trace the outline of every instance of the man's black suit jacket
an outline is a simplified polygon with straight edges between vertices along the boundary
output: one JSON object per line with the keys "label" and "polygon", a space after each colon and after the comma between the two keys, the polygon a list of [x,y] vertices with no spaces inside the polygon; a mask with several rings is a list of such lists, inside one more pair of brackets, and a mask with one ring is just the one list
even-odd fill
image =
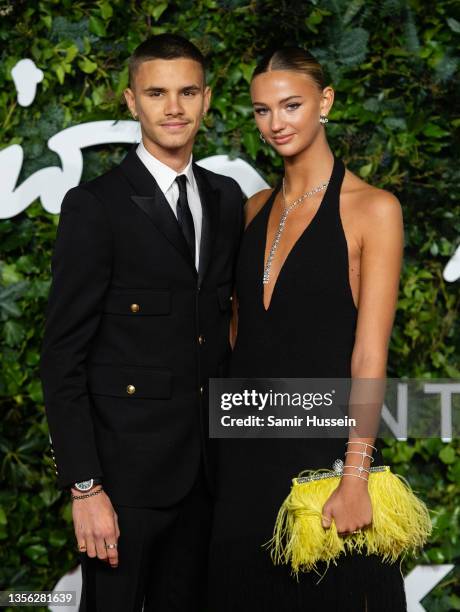
{"label": "man's black suit jacket", "polygon": [[230,352],[229,333],[234,265],[242,227],[242,192],[234,180],[193,165],[203,210],[203,221],[198,274],[172,209],[154,179],[132,149],[120,165],[99,178],[70,190],[63,201],[52,265],[52,280],[41,359],[41,376],[59,486],[64,487],[82,479],[101,476],[112,502],[124,505],[166,507],[181,499],[193,485],[202,455],[209,471],[207,432],[207,378],[221,375]]}

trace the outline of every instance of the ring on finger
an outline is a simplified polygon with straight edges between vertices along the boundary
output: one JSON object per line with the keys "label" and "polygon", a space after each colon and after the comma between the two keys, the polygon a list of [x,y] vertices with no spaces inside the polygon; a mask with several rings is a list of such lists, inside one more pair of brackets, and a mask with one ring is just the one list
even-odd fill
{"label": "ring on finger", "polygon": [[105,543],[105,548],[108,549],[115,549],[117,548],[117,544],[113,543],[109,544]]}

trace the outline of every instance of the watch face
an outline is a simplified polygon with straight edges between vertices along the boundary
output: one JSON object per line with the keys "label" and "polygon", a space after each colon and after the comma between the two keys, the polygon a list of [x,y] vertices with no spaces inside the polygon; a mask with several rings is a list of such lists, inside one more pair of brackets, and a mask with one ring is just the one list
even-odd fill
{"label": "watch face", "polygon": [[93,485],[93,479],[91,479],[89,480],[76,483],[75,484],[75,488],[79,490],[80,491],[86,491],[90,489]]}

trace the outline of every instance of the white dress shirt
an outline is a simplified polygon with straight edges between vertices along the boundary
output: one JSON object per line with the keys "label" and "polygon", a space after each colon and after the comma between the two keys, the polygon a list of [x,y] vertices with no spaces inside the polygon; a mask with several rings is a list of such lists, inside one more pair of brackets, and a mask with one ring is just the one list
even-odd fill
{"label": "white dress shirt", "polygon": [[202,208],[198,189],[192,167],[192,155],[186,167],[179,173],[156,158],[146,149],[141,140],[136,150],[138,156],[152,175],[169,203],[174,214],[177,219],[177,202],[179,195],[179,188],[176,181],[176,177],[183,174],[187,179],[186,184],[188,201],[194,224],[195,232],[195,264],[197,271],[199,266],[199,256],[202,225]]}

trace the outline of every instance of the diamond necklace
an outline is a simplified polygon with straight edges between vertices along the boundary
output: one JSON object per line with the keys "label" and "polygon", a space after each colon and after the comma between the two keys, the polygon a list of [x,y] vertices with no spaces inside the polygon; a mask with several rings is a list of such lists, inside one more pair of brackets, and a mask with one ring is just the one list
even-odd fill
{"label": "diamond necklace", "polygon": [[317,193],[326,189],[330,181],[325,182],[311,190],[306,192],[288,206],[286,205],[285,186],[285,179],[283,176],[282,186],[282,190],[284,209],[272,244],[270,250],[264,270],[263,275],[263,284],[269,284],[271,266],[283,232],[286,222],[288,216],[291,211],[298,206],[307,198],[312,196]]}

